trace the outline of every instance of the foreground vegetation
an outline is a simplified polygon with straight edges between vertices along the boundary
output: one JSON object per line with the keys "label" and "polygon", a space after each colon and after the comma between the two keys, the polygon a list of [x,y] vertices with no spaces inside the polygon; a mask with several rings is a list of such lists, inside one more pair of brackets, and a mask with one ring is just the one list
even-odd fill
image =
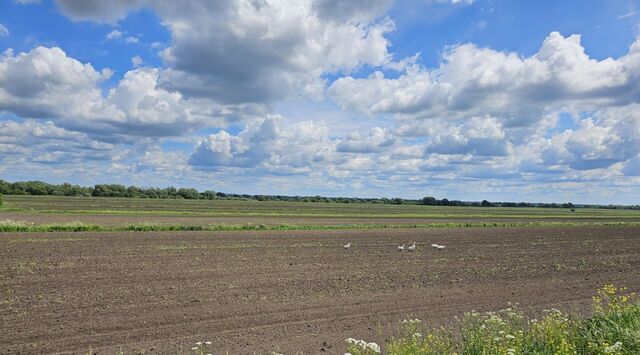
{"label": "foreground vegetation", "polygon": [[120,225],[105,225],[79,222],[38,224],[23,221],[3,220],[0,224],[0,232],[10,233],[23,232],[149,232],[209,231],[284,231],[307,230],[349,230],[427,228],[485,228],[508,227],[559,227],[590,226],[594,227],[603,226],[640,226],[640,222],[551,222],[547,221],[539,222],[457,222],[413,224],[406,223],[402,224],[349,224],[327,225],[302,225],[280,224],[271,225],[261,224],[178,224],[145,222]]}
{"label": "foreground vegetation", "polygon": [[[627,294],[625,288],[619,289],[612,285],[605,285],[593,298],[594,315],[588,318],[567,314],[555,309],[545,311],[540,320],[526,316],[515,306],[496,312],[479,313],[473,312],[465,314],[464,318],[458,321],[458,329],[426,329],[419,319],[406,320],[401,323],[399,335],[386,346],[385,353],[396,355],[440,354],[499,355],[533,354],[542,355],[582,354],[587,355],[606,354],[631,355],[640,354],[640,303],[634,294]],[[349,338],[347,342],[347,350],[352,355],[376,354],[381,351],[379,345]]]}

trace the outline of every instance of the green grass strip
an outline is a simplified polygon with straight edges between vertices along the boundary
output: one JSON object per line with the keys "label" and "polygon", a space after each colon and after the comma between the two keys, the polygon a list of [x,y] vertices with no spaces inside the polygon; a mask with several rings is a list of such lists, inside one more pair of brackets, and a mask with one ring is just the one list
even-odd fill
{"label": "green grass strip", "polygon": [[307,212],[300,211],[268,212],[242,211],[188,211],[166,210],[125,210],[103,209],[45,209],[5,208],[0,211],[5,212],[19,212],[39,214],[67,215],[71,214],[88,215],[115,215],[138,216],[180,216],[203,217],[217,217],[226,218],[230,217],[247,218],[257,218],[261,217],[270,218],[371,218],[401,218],[414,219],[419,218],[430,219],[496,218],[501,219],[529,219],[533,220],[544,219],[575,219],[579,220],[588,219],[640,219],[640,213],[633,212],[616,214],[603,214],[586,212],[574,213],[547,213],[541,214],[521,213],[502,213],[498,211],[491,213],[471,213],[463,212],[447,213],[427,211],[423,213],[411,213],[392,211],[387,211],[383,213],[373,212],[347,212],[339,213],[327,211]]}
{"label": "green grass strip", "polygon": [[0,232],[10,233],[25,232],[169,232],[192,231],[282,231],[309,230],[361,230],[384,229],[439,228],[490,228],[513,227],[566,227],[601,226],[640,226],[640,222],[512,222],[457,222],[414,224],[352,224],[330,225],[303,225],[281,224],[274,225],[258,224],[173,224],[145,222],[122,225],[103,225],[79,222],[42,224],[37,224],[21,221],[6,220],[0,222]]}

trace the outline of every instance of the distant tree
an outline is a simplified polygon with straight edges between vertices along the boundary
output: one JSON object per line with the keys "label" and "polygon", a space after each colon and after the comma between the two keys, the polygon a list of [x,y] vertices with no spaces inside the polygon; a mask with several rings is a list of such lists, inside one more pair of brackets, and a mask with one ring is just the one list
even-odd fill
{"label": "distant tree", "polygon": [[0,194],[0,206],[4,205],[3,204],[2,194]]}
{"label": "distant tree", "polygon": [[201,196],[204,199],[211,200],[216,199],[216,193],[215,191],[207,190],[202,193]]}
{"label": "distant tree", "polygon": [[143,190],[140,188],[136,186],[129,186],[128,188],[127,186],[126,193],[127,197],[140,197],[144,196]]}
{"label": "distant tree", "polygon": [[494,205],[494,204],[486,200],[482,200],[481,202],[481,206],[484,207],[493,207]]}
{"label": "distant tree", "polygon": [[211,191],[199,192],[195,189],[184,188],[178,189],[171,187],[164,188],[150,187],[125,186],[117,184],[98,184],[92,187],[86,187],[65,183],[57,185],[36,181],[8,182],[0,179],[0,194],[9,195],[35,195],[78,196],[118,197],[135,198],[149,198],[172,199],[180,198],[189,199],[216,199],[254,201],[280,201],[314,203],[322,202],[326,203],[373,204],[420,205],[455,206],[478,207],[482,206],[556,208],[565,208],[573,210],[577,208],[622,209],[629,209],[640,210],[640,205],[629,206],[615,205],[586,205],[582,204],[577,206],[569,202],[560,204],[556,203],[550,203],[502,202],[449,200],[445,198],[441,200],[428,196],[421,199],[381,198],[335,197],[311,196],[258,195],[242,194],[234,194]]}
{"label": "distant tree", "polygon": [[429,196],[422,198],[422,204],[425,205],[434,206],[437,204],[437,200],[433,197]]}
{"label": "distant tree", "polygon": [[182,198],[187,199],[199,199],[200,195],[196,189],[192,188],[181,188],[177,191],[177,195]]}
{"label": "distant tree", "polygon": [[10,184],[7,182],[3,180],[0,180],[0,194],[10,194],[12,189]]}
{"label": "distant tree", "polygon": [[177,198],[178,196],[178,192],[176,188],[172,186],[171,186],[165,189],[165,196],[168,196],[165,198]]}

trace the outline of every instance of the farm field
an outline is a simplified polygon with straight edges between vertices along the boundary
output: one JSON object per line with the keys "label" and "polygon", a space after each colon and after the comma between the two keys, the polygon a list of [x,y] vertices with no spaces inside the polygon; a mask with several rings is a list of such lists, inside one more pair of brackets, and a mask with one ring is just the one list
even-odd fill
{"label": "farm field", "polygon": [[257,224],[276,225],[280,224],[309,225],[382,224],[408,224],[462,222],[481,223],[485,222],[534,223],[554,222],[583,223],[602,223],[613,222],[640,223],[640,210],[580,209],[572,210],[559,208],[535,208],[461,207],[406,205],[363,204],[270,202],[227,200],[178,200],[40,196],[4,196],[5,206],[0,211],[0,220],[20,220],[38,224],[59,223],[78,221],[103,225],[119,225],[144,222],[190,224]]}
{"label": "farm field", "polygon": [[[552,307],[589,314],[592,293],[606,283],[628,286],[631,291],[640,291],[640,211],[577,209],[434,207],[410,205],[373,205],[215,200],[163,200],[21,196],[5,196],[0,221],[20,221],[27,227],[80,221],[100,227],[103,232],[0,232],[0,315],[4,329],[0,334],[0,353],[119,353],[193,353],[191,348],[196,341],[211,341],[209,353],[321,353],[340,353],[345,350],[344,338],[353,337],[383,344],[394,336],[400,320],[416,316],[431,326],[447,325],[464,312],[498,310],[514,301],[532,315]],[[148,222],[178,226],[265,225],[264,230],[204,231],[117,231],[131,224]],[[418,242],[416,252],[398,252],[397,245]],[[431,243],[447,245],[445,250],[431,250]],[[419,227],[431,223],[439,228]],[[341,246],[352,242],[350,250]]]}
{"label": "farm field", "polygon": [[[466,311],[499,309],[514,301],[530,313],[553,307],[587,312],[594,291],[605,283],[627,285],[631,291],[640,291],[640,228],[632,226],[573,227],[565,228],[462,228],[326,231],[304,231],[85,233],[5,233],[0,236],[0,316],[3,320],[0,347],[1,353],[86,353],[89,349],[101,353],[189,353],[195,341],[211,341],[212,353],[268,353],[272,351],[317,353],[324,349],[333,354],[344,350],[344,338],[351,337],[384,343],[392,337],[400,320],[415,316],[434,326],[446,324]],[[416,253],[399,253],[395,246],[416,241],[418,245]],[[428,247],[432,242],[448,246],[439,252]],[[340,247],[347,242],[353,243],[351,250]]]}

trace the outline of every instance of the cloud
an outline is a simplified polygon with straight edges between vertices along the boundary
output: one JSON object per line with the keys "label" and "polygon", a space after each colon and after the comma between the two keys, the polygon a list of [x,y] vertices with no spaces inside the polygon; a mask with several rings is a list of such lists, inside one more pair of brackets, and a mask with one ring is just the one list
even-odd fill
{"label": "cloud", "polygon": [[634,10],[627,13],[621,14],[617,16],[617,19],[623,19],[635,16],[636,15],[636,11]]}
{"label": "cloud", "polygon": [[142,58],[141,57],[137,55],[137,56],[132,57],[131,60],[132,65],[134,68],[137,67],[141,66],[144,62]]}
{"label": "cloud", "polygon": [[395,138],[387,130],[377,127],[372,128],[367,137],[363,137],[356,131],[343,140],[337,145],[337,151],[345,153],[376,153],[395,144]]}
{"label": "cloud", "polygon": [[439,127],[433,127],[430,136],[431,140],[427,147],[426,152],[446,155],[459,154],[468,154],[478,156],[504,156],[508,155],[509,149],[509,143],[506,138],[506,133],[499,120],[494,117],[473,117],[456,124],[447,123]]}
{"label": "cloud", "polygon": [[[163,86],[191,97],[206,97],[227,104],[271,102],[292,95],[318,97],[322,95],[325,84],[323,74],[329,72],[349,72],[365,65],[378,66],[391,61],[387,48],[389,43],[384,35],[393,29],[392,21],[375,19],[389,7],[389,0],[369,0],[363,4],[344,1],[252,1],[246,0],[218,2],[195,0],[185,5],[170,1],[118,1],[106,3],[99,1],[58,0],[58,4],[64,13],[76,19],[111,21],[125,16],[127,12],[145,5],[156,12],[171,32],[172,44],[161,53],[169,69],[163,75]],[[339,17],[334,16],[336,9],[341,9]]]}
{"label": "cloud", "polygon": [[10,32],[7,27],[0,23],[0,37],[4,37],[9,36]]}
{"label": "cloud", "polygon": [[112,40],[121,38],[123,34],[122,31],[115,29],[114,29],[106,35],[106,39],[108,40]]}
{"label": "cloud", "polygon": [[627,176],[640,176],[640,154],[633,158],[629,159],[625,165],[625,166],[622,171]]}
{"label": "cloud", "polygon": [[121,40],[128,44],[134,44],[139,43],[139,38],[135,36],[128,36],[125,34],[127,33],[117,29],[114,29],[105,36],[106,40],[113,41],[117,40]]}
{"label": "cloud", "polygon": [[234,136],[223,130],[206,138],[199,142],[189,160],[189,164],[200,169],[228,167],[259,168],[274,172],[295,171],[307,171],[315,163],[321,162],[332,150],[327,128],[311,121],[303,121],[286,127],[282,125],[280,116],[275,115],[250,121],[241,133]]}
{"label": "cloud", "polygon": [[318,0],[313,5],[319,16],[322,20],[341,22],[351,21],[356,23],[360,22],[367,23],[384,14],[392,4],[393,0],[368,0],[360,1],[338,0]]}
{"label": "cloud", "polygon": [[455,5],[458,4],[469,5],[473,4],[474,0],[430,0],[433,2],[443,4],[451,4]]}
{"label": "cloud", "polygon": [[565,37],[554,31],[547,38],[538,52],[533,56],[524,58],[515,53],[500,52],[470,44],[453,46],[444,53],[441,65],[435,71],[416,66],[409,67],[404,74],[397,78],[387,78],[379,71],[366,78],[343,77],[336,80],[329,89],[329,95],[344,107],[368,114],[391,113],[416,118],[457,118],[488,114],[499,118],[506,124],[512,126],[524,126],[534,124],[546,110],[579,109],[586,110],[613,105],[627,104],[639,99],[640,93],[640,40],[633,43],[627,54],[615,60],[610,58],[600,61],[589,58],[580,44],[580,35]]}
{"label": "cloud", "polygon": [[62,13],[70,17],[75,20],[90,20],[104,22],[113,22],[125,16],[127,12],[141,7],[146,2],[142,0],[112,0],[108,1],[88,0],[56,0]]}
{"label": "cloud", "polygon": [[5,121],[0,121],[0,161],[7,161],[14,160],[45,164],[57,164],[82,162],[87,160],[96,161],[108,161],[122,153],[115,145],[91,140],[86,134],[68,131],[58,127],[52,121],[42,122],[27,120],[23,122]]}
{"label": "cloud", "polygon": [[110,70],[97,71],[89,64],[84,64],[68,56],[59,48],[38,47],[29,52],[15,55],[11,49],[4,52],[0,58],[0,109],[10,111],[22,117],[65,117],[74,114],[74,110],[89,110],[100,98],[100,92],[97,85],[111,75]]}
{"label": "cloud", "polygon": [[126,73],[116,86],[103,95],[100,84],[112,74],[108,68],[98,71],[89,64],[84,64],[68,56],[59,48],[38,47],[29,52],[14,54],[12,50],[6,50],[0,58],[0,110],[11,112],[21,117],[53,120],[60,127],[90,134],[107,141],[129,139],[133,136],[174,136],[202,126],[206,122],[213,125],[223,123],[226,116],[242,117],[243,111],[256,112],[251,106],[225,107],[206,100],[187,100],[179,93],[166,90],[159,86],[160,70],[151,68],[138,68]]}
{"label": "cloud", "polygon": [[567,164],[571,169],[584,170],[607,168],[614,164],[626,161],[640,152],[640,105],[633,104],[626,106],[606,109],[595,113],[593,117],[582,119],[576,130],[568,130],[552,137],[548,141],[546,149],[542,151],[543,162],[549,165]]}
{"label": "cloud", "polygon": [[[328,90],[329,95],[343,107],[371,116],[393,114],[396,120],[397,146],[406,145],[407,138],[422,137],[426,140],[423,159],[437,159],[422,166],[429,171],[445,167],[455,176],[479,176],[475,172],[485,169],[487,176],[499,177],[498,171],[511,172],[502,178],[521,178],[527,174],[566,176],[578,172],[604,171],[626,163],[625,172],[635,172],[628,165],[640,151],[639,136],[640,108],[637,103],[640,99],[640,41],[633,42],[627,54],[615,59],[609,58],[599,61],[589,58],[576,35],[565,37],[553,31],[546,39],[537,53],[528,57],[465,44],[450,47],[444,52],[440,66],[432,71],[414,63],[406,66],[403,73],[395,78],[388,78],[381,72],[376,72],[365,78],[343,77],[336,80]],[[576,127],[557,132],[558,115],[563,112],[570,113],[575,119]],[[490,166],[502,168],[488,170]],[[451,157],[439,162],[442,157]]]}

